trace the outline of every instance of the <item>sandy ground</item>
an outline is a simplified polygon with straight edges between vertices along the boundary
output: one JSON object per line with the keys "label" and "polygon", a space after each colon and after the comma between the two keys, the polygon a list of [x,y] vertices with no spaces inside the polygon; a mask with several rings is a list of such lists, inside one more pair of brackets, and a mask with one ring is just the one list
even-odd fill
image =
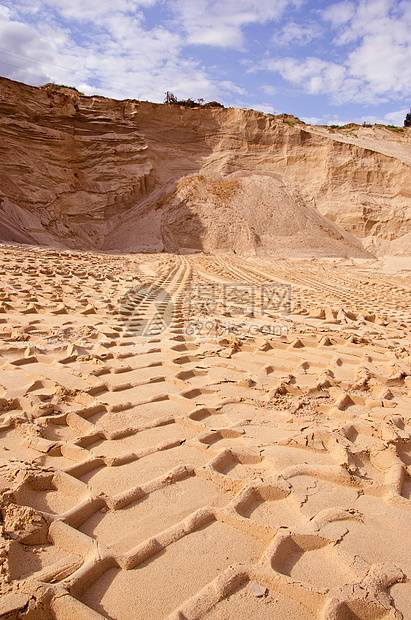
{"label": "sandy ground", "polygon": [[411,265],[409,260],[377,261],[241,259],[233,256],[103,255],[4,246],[0,248],[0,480],[2,492],[0,618],[109,619],[237,620],[275,618],[310,620],[359,620],[411,618],[411,422]]}

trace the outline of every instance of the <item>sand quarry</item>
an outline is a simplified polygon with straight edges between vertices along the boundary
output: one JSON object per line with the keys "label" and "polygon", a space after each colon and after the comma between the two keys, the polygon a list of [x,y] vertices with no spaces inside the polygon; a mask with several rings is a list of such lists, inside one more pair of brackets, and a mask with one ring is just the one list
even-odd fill
{"label": "sand quarry", "polygon": [[[42,105],[43,92],[4,80],[10,108],[3,106],[8,152],[3,158],[0,264],[0,476],[1,494],[0,617],[9,620],[250,620],[362,620],[411,618],[411,262],[408,239],[409,135],[401,139],[377,128],[330,138],[325,128],[297,128],[279,120],[273,130],[285,143],[262,162],[262,154],[242,145],[230,165],[243,157],[243,177],[228,165],[235,129],[219,139],[207,128],[208,150],[179,162],[187,176],[175,175],[176,163],[159,155],[173,124],[187,153],[195,147],[177,131],[202,132],[192,119],[201,112],[180,110],[161,137],[153,114],[149,146],[133,164],[144,168],[144,184],[115,196],[85,174],[89,159],[79,157],[72,186],[67,179],[74,169],[73,124],[57,150],[65,162],[60,181],[48,184],[57,155],[45,166],[48,125],[44,122],[45,147],[28,126],[13,110],[13,91],[27,93],[21,105]],[[208,123],[232,123],[241,116],[266,128],[266,114],[219,110],[207,113]],[[69,118],[90,107],[92,99],[63,93],[55,106]],[[363,203],[367,174],[359,179],[359,170],[373,163],[377,171],[367,212]],[[77,117],[78,135],[103,150],[103,136],[90,138],[90,125]],[[345,179],[338,181],[334,156],[349,157],[354,159]],[[281,231],[270,221],[268,193],[276,209],[286,205]],[[15,180],[31,171],[33,187],[19,186]],[[84,211],[85,192],[91,192],[95,211]],[[120,105],[97,97],[101,131],[101,108]],[[254,196],[264,208],[252,218]],[[148,127],[148,104],[139,111]],[[313,164],[327,159],[328,173]],[[28,157],[37,144],[40,161]],[[395,191],[382,190],[396,179]],[[177,114],[160,107],[158,114]]]}

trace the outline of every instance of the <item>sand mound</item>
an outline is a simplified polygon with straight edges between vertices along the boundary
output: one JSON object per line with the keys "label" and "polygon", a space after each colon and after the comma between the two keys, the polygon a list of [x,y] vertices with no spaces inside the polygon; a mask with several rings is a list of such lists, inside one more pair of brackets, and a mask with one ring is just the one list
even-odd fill
{"label": "sand mound", "polygon": [[218,179],[197,175],[180,179],[176,188],[145,209],[143,215],[138,207],[130,212],[107,236],[104,248],[112,251],[121,246],[124,251],[155,251],[182,252],[203,251],[209,253],[233,251],[238,254],[253,255],[345,256],[370,257],[357,239],[323,216],[303,199],[296,186],[280,175],[272,176],[253,175],[238,178]]}

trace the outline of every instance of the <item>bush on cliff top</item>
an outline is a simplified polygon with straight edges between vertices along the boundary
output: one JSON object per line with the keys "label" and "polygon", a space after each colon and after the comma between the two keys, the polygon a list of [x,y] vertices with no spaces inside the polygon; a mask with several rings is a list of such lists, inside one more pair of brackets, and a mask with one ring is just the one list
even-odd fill
{"label": "bush on cliff top", "polygon": [[178,100],[176,96],[172,92],[167,91],[166,96],[163,103],[170,105],[177,105],[191,108],[196,107],[200,107],[207,108],[216,107],[225,108],[222,104],[215,101],[204,103],[204,99],[200,99],[194,100],[190,98],[186,100]]}

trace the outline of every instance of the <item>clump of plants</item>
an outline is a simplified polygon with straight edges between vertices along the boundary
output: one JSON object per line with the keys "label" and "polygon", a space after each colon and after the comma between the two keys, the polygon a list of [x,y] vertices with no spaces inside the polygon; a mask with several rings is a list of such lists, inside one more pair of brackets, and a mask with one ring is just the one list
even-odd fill
{"label": "clump of plants", "polygon": [[385,127],[391,131],[393,131],[399,133],[403,133],[404,131],[404,127],[400,127],[392,125],[388,125]]}
{"label": "clump of plants", "polygon": [[305,125],[305,123],[298,118],[293,115],[284,114],[280,114],[273,117],[277,120],[281,120],[286,124],[287,124],[293,128],[296,124],[300,124]]}
{"label": "clump of plants", "polygon": [[393,125],[375,124],[375,127],[388,129],[389,130],[398,133],[403,133],[405,128],[397,126]]}
{"label": "clump of plants", "polygon": [[80,92],[76,87],[68,86],[68,85],[52,83],[51,81],[51,83],[47,83],[39,87],[53,92],[57,91],[61,89],[68,89],[76,91],[76,92]]}
{"label": "clump of plants", "polygon": [[371,128],[374,127],[384,128],[397,133],[404,133],[404,128],[399,126],[391,125],[386,125],[375,123],[376,124],[371,124],[364,122],[361,126],[354,123],[350,123],[343,126],[339,125],[327,125],[327,128],[331,130],[336,130],[343,131],[351,133],[355,130],[359,129],[361,127]]}
{"label": "clump of plants", "polygon": [[204,103],[204,99],[200,98],[196,100],[189,98],[185,100],[184,99],[180,100],[171,92],[167,91],[164,101],[165,104],[182,106],[190,108],[199,108],[197,107],[208,108],[216,107],[225,108],[222,104],[215,101]]}

